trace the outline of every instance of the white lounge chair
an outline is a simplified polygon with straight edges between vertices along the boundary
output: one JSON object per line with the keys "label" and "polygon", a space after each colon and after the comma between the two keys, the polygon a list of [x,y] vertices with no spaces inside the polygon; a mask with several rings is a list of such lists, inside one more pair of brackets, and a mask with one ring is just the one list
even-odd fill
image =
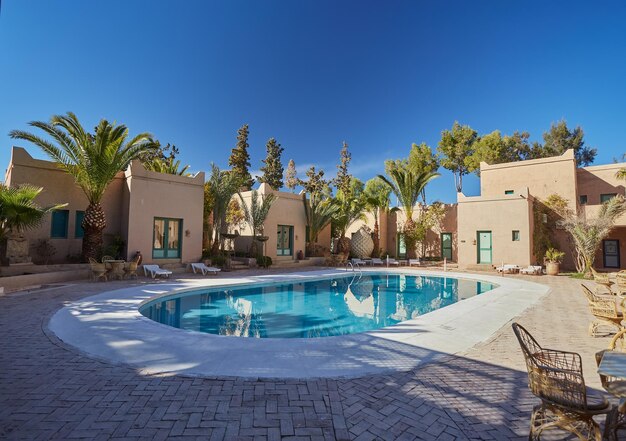
{"label": "white lounge chair", "polygon": [[416,265],[417,266],[421,266],[422,263],[420,259],[418,258],[416,259],[409,259],[408,261],[410,266]]}
{"label": "white lounge chair", "polygon": [[528,267],[520,269],[520,273],[530,275],[540,275],[544,272],[542,266],[538,265],[529,265]]}
{"label": "white lounge chair", "polygon": [[393,258],[386,257],[386,264],[387,266],[391,265],[398,266],[400,265],[400,262]]}
{"label": "white lounge chair", "polygon": [[353,265],[357,265],[357,264],[362,266],[366,265],[367,262],[366,261],[359,258],[353,258],[352,257],[351,262]]}
{"label": "white lounge chair", "polygon": [[172,273],[171,271],[160,268],[159,265],[143,265],[144,274],[147,278],[149,273],[153,280],[157,276],[165,276],[169,278],[169,277]]}
{"label": "white lounge chair", "polygon": [[505,264],[496,268],[496,271],[503,274],[507,274],[519,272],[520,268],[518,265],[512,264]]}
{"label": "white lounge chair", "polygon": [[196,274],[198,270],[199,271],[204,275],[211,273],[216,274],[222,270],[220,268],[210,267],[201,262],[199,263],[190,263],[190,265],[194,274]]}
{"label": "white lounge chair", "polygon": [[379,258],[372,258],[371,260],[371,264],[372,266],[379,265],[383,266],[384,264],[383,260]]}

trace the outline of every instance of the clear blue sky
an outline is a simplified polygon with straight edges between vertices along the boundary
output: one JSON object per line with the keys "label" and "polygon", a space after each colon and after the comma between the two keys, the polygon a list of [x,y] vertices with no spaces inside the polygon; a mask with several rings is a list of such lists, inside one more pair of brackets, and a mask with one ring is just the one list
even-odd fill
{"label": "clear blue sky", "polygon": [[[124,123],[134,132],[151,131],[160,141],[174,143],[181,149],[181,159],[195,170],[207,170],[211,161],[225,167],[239,127],[248,122],[253,169],[259,169],[267,138],[275,136],[285,149],[284,162],[293,157],[301,173],[312,163],[334,175],[342,140],[348,141],[353,155],[352,171],[363,180],[383,171],[383,159],[405,157],[412,142],[424,141],[436,147],[442,129],[449,128],[455,119],[484,133],[499,129],[506,133],[525,129],[537,140],[553,121],[565,118],[571,126],[582,125],[588,143],[600,150],[595,163],[609,162],[626,150],[626,1],[549,1],[526,2],[493,1],[221,1],[85,1],[3,0],[0,18],[0,167],[5,168],[13,141],[7,136],[10,129],[25,129],[27,121],[48,119],[52,114],[74,111],[87,127],[93,127],[101,117]],[[452,176],[446,173],[429,188],[429,197],[451,202],[456,200]],[[463,190],[470,195],[478,192],[477,179],[467,179]],[[20,141],[34,156],[43,157],[37,149]]]}

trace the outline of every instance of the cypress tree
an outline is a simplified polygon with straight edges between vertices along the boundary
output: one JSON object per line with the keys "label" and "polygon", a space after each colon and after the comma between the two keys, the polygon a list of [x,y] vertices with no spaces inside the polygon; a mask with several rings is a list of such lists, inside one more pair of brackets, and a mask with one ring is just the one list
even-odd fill
{"label": "cypress tree", "polygon": [[285,176],[285,186],[293,192],[298,184],[297,172],[294,160],[290,158],[288,165]]}
{"label": "cypress tree", "polygon": [[283,187],[283,175],[284,169],[281,160],[281,155],[284,150],[278,142],[274,138],[270,138],[266,145],[267,154],[266,159],[262,160],[264,166],[260,169],[263,173],[260,179],[261,182],[266,183],[274,190],[278,190]]}
{"label": "cypress tree", "polygon": [[231,151],[231,155],[229,159],[229,165],[233,173],[241,178],[242,187],[247,190],[251,190],[254,180],[249,172],[250,162],[250,156],[248,152],[249,145],[248,142],[248,136],[249,132],[247,124],[244,124],[238,131],[236,147]]}

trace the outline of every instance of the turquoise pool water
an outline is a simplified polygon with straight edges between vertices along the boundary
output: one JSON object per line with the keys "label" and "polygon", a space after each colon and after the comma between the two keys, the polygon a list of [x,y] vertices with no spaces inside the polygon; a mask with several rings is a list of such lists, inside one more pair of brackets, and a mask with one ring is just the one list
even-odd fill
{"label": "turquoise pool water", "polygon": [[368,273],[361,275],[352,273],[344,276],[298,282],[251,285],[228,288],[216,288],[183,293],[146,304],[139,310],[143,315],[157,322],[178,328],[222,335],[258,338],[307,338],[333,336],[357,333],[384,327],[408,320],[493,289],[496,285],[486,282],[463,279],[395,274],[376,274]]}

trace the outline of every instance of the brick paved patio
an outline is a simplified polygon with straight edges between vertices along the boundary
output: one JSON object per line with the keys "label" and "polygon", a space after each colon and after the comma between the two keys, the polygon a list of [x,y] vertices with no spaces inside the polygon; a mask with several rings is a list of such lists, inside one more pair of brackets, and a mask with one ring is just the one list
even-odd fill
{"label": "brick paved patio", "polygon": [[[82,284],[46,291],[0,297],[0,437],[8,439],[108,439],[119,440],[158,439],[325,440],[422,439],[426,440],[507,439],[527,439],[530,410],[536,401],[527,390],[523,361],[509,326],[504,327],[488,341],[463,353],[409,372],[352,379],[304,381],[290,380],[246,380],[234,378],[188,378],[177,376],[149,376],[130,368],[88,358],[60,342],[46,331],[46,324],[52,314],[65,303],[107,289],[124,286],[125,282],[113,282],[108,284]],[[609,338],[589,338],[586,333],[589,317],[577,282],[566,277],[545,277],[530,279],[548,284],[553,288],[550,294],[518,319],[546,346],[576,351],[583,354],[587,383],[599,389],[593,354],[607,345]],[[552,439],[562,439],[562,435],[555,433]]]}

